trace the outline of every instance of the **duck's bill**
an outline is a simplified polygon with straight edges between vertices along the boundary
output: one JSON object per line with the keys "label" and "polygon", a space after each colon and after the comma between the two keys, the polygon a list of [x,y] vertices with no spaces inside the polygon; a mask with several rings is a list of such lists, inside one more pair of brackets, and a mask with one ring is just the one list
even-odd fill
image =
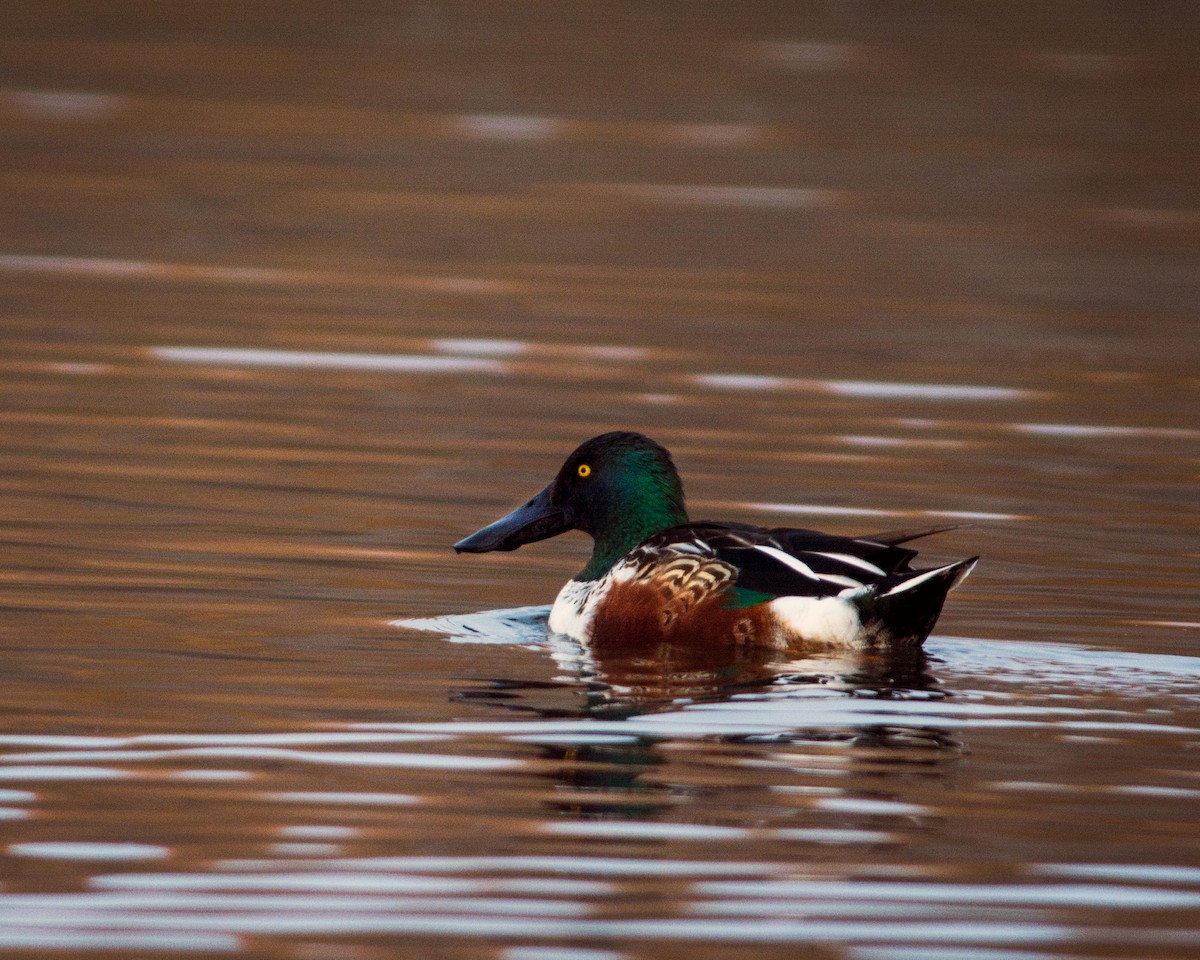
{"label": "duck's bill", "polygon": [[512,551],[523,545],[552,537],[572,529],[571,519],[565,510],[551,502],[551,487],[548,486],[528,502],[502,518],[454,544],[454,550],[459,553],[478,553],[494,551]]}

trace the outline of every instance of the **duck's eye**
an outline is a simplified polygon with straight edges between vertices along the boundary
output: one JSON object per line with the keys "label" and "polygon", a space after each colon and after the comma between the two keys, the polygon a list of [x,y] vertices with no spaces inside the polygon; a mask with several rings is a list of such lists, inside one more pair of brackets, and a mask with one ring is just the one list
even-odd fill
{"label": "duck's eye", "polygon": [[584,478],[588,477],[591,474],[592,470],[588,464],[584,463],[579,465],[577,469],[577,473],[579,477]]}

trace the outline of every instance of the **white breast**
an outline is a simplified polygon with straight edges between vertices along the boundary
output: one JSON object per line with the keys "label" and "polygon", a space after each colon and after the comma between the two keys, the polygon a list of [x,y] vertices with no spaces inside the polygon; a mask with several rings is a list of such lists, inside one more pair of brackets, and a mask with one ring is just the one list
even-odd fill
{"label": "white breast", "polygon": [[604,591],[599,589],[606,580],[583,582],[571,579],[561,589],[551,610],[548,620],[548,625],[551,632],[568,636],[580,641],[587,641],[592,614],[598,594],[602,595]]}

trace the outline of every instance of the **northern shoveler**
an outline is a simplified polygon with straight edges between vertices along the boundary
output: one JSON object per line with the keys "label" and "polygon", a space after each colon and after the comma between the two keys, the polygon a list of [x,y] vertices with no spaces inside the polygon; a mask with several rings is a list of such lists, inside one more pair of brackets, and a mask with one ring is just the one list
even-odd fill
{"label": "northern shoveler", "polygon": [[590,562],[559,592],[548,621],[551,630],[597,646],[668,640],[707,642],[718,636],[735,643],[785,647],[795,642],[865,648],[881,645],[919,646],[940,616],[946,594],[972,571],[978,556],[930,569],[913,570],[909,564],[918,552],[900,544],[951,528],[939,527],[850,538],[803,529],[765,528],[737,523],[689,522],[680,479],[667,449],[639,433],[613,431],[584,442],[567,459],[552,482],[523,506],[454,545],[456,552],[508,551],[577,528],[595,540]]}

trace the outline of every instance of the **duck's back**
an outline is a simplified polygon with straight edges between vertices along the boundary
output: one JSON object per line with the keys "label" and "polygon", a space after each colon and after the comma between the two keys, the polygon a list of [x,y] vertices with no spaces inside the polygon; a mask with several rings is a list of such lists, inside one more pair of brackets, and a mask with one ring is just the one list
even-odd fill
{"label": "duck's back", "polygon": [[943,527],[850,538],[810,530],[700,521],[674,526],[646,539],[613,568],[590,605],[589,615],[581,620],[581,630],[596,645],[652,641],[656,637],[693,637],[696,642],[747,642],[781,647],[793,641],[862,647],[877,642],[921,643],[936,620],[947,591],[967,574],[974,560],[928,571],[914,571],[910,565],[917,552],[900,544],[947,529]]}

